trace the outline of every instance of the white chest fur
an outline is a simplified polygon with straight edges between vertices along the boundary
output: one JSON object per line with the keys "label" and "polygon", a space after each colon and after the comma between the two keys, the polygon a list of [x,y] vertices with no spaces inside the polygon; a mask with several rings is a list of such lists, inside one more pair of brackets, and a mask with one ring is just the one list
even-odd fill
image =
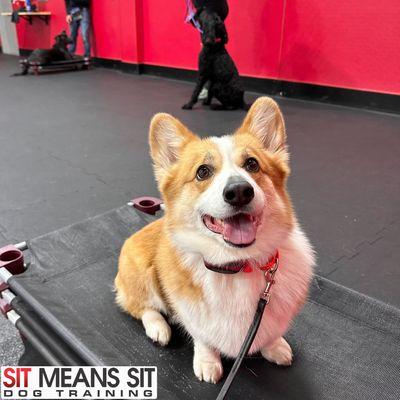
{"label": "white chest fur", "polygon": [[[248,273],[241,272],[234,275],[225,275],[207,270],[199,261],[199,265],[192,266],[196,283],[201,285],[203,292],[203,300],[196,302],[189,302],[184,299],[174,299],[174,307],[178,318],[189,333],[196,339],[230,357],[236,356],[243,342],[248,329],[252,321],[260,295],[265,287],[265,280],[262,272],[258,270]],[[286,241],[279,249],[280,253],[280,266],[276,276],[276,282],[271,291],[271,301],[266,309],[259,329],[250,352],[256,352],[285,333],[291,321],[306,298],[312,274],[313,252],[306,238],[299,229],[295,229]]]}

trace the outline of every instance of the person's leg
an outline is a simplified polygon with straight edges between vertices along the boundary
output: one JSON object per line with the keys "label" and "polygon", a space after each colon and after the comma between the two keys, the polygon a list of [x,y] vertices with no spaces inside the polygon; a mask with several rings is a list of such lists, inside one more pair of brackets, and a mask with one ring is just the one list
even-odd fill
{"label": "person's leg", "polygon": [[84,44],[84,56],[86,57],[90,57],[91,53],[90,42],[90,12],[88,8],[83,8],[82,11],[82,18],[81,22],[82,36]]}
{"label": "person's leg", "polygon": [[70,33],[72,41],[72,43],[69,47],[69,51],[72,56],[75,54],[76,49],[78,32],[79,28],[80,22],[79,20],[75,20],[73,19],[70,25]]}

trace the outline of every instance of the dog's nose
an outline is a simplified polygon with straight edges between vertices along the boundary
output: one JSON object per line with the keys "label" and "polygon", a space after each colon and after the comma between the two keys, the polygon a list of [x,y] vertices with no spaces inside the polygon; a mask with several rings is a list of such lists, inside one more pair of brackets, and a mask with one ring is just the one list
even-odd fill
{"label": "dog's nose", "polygon": [[247,205],[254,197],[254,190],[250,183],[240,177],[230,177],[223,191],[223,197],[225,201],[229,204],[233,206],[239,207]]}

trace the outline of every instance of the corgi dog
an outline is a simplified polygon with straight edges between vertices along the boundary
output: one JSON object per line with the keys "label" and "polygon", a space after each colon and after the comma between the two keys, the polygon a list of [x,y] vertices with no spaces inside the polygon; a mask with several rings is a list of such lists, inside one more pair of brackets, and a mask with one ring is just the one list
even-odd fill
{"label": "corgi dog", "polygon": [[193,370],[198,379],[213,383],[218,382],[223,374],[221,356],[236,357],[252,322],[260,296],[266,285],[264,274],[259,267],[265,265],[273,255],[279,252],[279,266],[271,292],[271,300],[265,311],[249,353],[260,352],[268,361],[285,366],[290,365],[293,357],[291,347],[283,337],[291,322],[306,300],[313,272],[314,252],[307,238],[299,226],[286,187],[289,170],[284,120],[276,102],[267,97],[261,97],[254,102],[239,129],[232,135],[201,139],[171,115],[162,113],[154,115],[150,125],[149,140],[155,175],[165,206],[165,216],[148,225],[126,240],[121,250],[118,273],[115,280],[116,300],[122,309],[142,322],[147,336],[161,345],[167,345],[171,336],[171,330],[166,318],[183,326],[193,339],[194,347]]}

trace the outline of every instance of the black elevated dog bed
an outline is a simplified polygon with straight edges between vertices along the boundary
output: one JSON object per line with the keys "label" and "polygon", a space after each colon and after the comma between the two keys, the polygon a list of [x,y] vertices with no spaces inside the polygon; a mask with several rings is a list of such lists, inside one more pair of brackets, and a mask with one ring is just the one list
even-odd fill
{"label": "black elevated dog bed", "polygon": [[70,60],[59,61],[55,61],[51,63],[44,64],[37,62],[32,62],[27,59],[21,59],[20,62],[21,69],[24,70],[27,66],[37,76],[40,72],[53,71],[77,70],[82,69],[89,69],[91,65],[90,58],[80,56],[76,56]]}
{"label": "black elevated dog bed", "polygon": [[[8,280],[10,288],[16,296],[10,304],[21,317],[16,324],[33,345],[53,364],[112,365],[158,365],[158,383],[159,399],[215,399],[222,386],[199,382],[192,371],[193,345],[175,328],[171,344],[164,348],[156,346],[146,337],[141,323],[120,311],[114,303],[113,282],[117,269],[117,258],[123,241],[153,218],[128,206],[124,206],[101,215],[28,241],[31,263],[27,271]],[[286,336],[294,349],[295,361],[290,368],[282,368],[272,365],[259,356],[246,357],[228,396],[229,399],[293,399],[394,400],[400,398],[400,310],[316,276],[313,282],[309,300]],[[229,371],[233,361],[224,360],[225,377]]]}

